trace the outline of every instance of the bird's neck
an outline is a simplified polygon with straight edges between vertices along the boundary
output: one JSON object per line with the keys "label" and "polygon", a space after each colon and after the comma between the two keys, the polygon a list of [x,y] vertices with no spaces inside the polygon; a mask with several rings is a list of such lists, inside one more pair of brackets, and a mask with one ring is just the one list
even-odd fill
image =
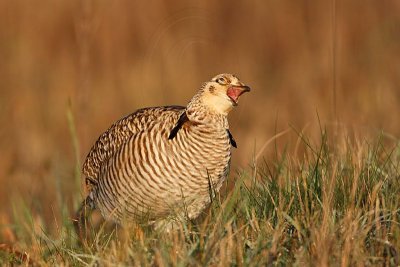
{"label": "bird's neck", "polygon": [[199,101],[200,102],[190,102],[186,109],[186,113],[189,120],[196,123],[208,125],[211,127],[227,129],[229,129],[228,117],[225,115],[216,113],[206,107]]}

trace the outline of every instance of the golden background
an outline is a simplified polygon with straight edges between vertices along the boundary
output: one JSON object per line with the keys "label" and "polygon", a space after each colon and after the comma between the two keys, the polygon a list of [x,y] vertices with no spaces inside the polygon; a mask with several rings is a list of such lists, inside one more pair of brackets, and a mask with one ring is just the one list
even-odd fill
{"label": "golden background", "polygon": [[[21,203],[51,224],[59,217],[59,202],[67,202],[71,213],[83,193],[76,172],[96,138],[115,121],[141,107],[174,104],[185,105],[202,83],[219,73],[234,73],[253,89],[250,93],[243,96],[238,107],[230,115],[231,129],[239,148],[234,151],[232,173],[251,164],[255,155],[259,155],[258,160],[272,160],[270,156],[293,144],[298,138],[294,128],[317,140],[320,135],[320,127],[344,129],[359,136],[377,135],[381,132],[398,139],[400,131],[400,1],[345,1],[276,0],[266,1],[157,1],[76,1],[43,1],[1,0],[0,8],[0,223],[8,223],[17,211],[16,206]],[[288,128],[289,132],[265,147],[264,143]]]}

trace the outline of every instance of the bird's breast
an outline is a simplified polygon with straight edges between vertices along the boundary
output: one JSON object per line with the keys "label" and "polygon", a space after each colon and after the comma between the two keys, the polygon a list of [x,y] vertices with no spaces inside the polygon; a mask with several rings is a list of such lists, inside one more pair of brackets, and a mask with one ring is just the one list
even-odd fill
{"label": "bird's breast", "polygon": [[229,139],[226,129],[221,129],[208,127],[201,125],[195,125],[190,127],[183,127],[173,140],[168,140],[167,148],[167,152],[176,162],[181,164],[184,169],[195,176],[212,178],[213,182],[217,183],[220,178],[224,175],[228,168],[231,156],[231,148]]}

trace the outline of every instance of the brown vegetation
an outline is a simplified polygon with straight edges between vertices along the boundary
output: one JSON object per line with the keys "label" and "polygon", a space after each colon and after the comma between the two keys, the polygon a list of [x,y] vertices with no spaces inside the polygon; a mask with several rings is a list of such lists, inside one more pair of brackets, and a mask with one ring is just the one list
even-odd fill
{"label": "brown vegetation", "polygon": [[[400,5],[398,1],[368,1],[362,0],[340,1],[205,1],[75,1],[31,1],[17,0],[12,1],[0,1],[0,79],[0,219],[0,240],[15,242],[10,226],[25,208],[31,212],[34,225],[47,225],[49,233],[56,234],[61,214],[71,212],[82,197],[79,173],[80,164],[98,135],[117,119],[141,107],[171,104],[185,104],[201,84],[217,73],[226,72],[234,73],[253,89],[232,113],[230,124],[239,148],[234,153],[233,169],[246,168],[255,154],[271,163],[287,147],[295,152],[291,155],[297,163],[304,159],[304,148],[296,149],[300,131],[304,131],[311,140],[319,141],[320,126],[328,128],[333,135],[357,136],[356,143],[383,132],[386,137],[397,142],[400,132],[400,123],[397,117],[400,112]],[[263,146],[270,138],[288,129],[288,133]],[[353,241],[347,240],[346,247]]]}

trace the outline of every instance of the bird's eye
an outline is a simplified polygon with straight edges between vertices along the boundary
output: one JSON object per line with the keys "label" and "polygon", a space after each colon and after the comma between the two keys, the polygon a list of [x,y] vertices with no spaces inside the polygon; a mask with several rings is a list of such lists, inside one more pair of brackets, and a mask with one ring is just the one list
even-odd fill
{"label": "bird's eye", "polygon": [[223,85],[226,84],[227,84],[227,83],[225,79],[226,78],[221,77],[217,79],[216,82]]}

